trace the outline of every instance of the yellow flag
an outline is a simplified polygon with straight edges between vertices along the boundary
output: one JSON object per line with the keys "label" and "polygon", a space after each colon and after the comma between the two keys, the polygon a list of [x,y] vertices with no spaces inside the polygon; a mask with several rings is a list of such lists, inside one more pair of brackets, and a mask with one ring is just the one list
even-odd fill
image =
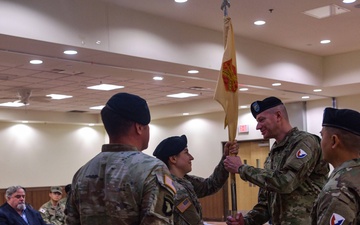
{"label": "yellow flag", "polygon": [[238,120],[238,83],[237,79],[236,58],[236,52],[234,42],[234,37],[232,25],[230,17],[224,17],[224,36],[225,48],[222,61],[222,64],[215,92],[214,99],[220,103],[224,109],[226,115],[224,123],[224,128],[228,127],[229,140],[231,141],[235,140]]}

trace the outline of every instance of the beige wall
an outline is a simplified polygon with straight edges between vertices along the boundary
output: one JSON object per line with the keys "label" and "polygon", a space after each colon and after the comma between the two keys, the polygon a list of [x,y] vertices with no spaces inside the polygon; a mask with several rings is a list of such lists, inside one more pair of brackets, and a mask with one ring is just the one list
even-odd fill
{"label": "beige wall", "polygon": [[[101,145],[107,142],[107,138],[102,126],[89,127],[84,125],[31,123],[27,124],[4,122],[0,122],[0,169],[1,173],[0,188],[4,188],[16,184],[35,187],[68,184],[76,170],[100,151]],[[195,159],[192,173],[203,177],[209,176],[221,157],[221,142],[227,140],[227,130],[223,130],[223,112],[198,115],[155,120],[151,122],[151,140],[145,153],[152,155],[153,150],[160,141],[169,136],[186,134],[188,138],[188,146]],[[324,100],[306,102],[306,130],[318,135],[321,128],[322,114],[325,107],[331,107],[332,103],[331,98]],[[249,124],[249,133],[237,135],[237,140],[249,140],[262,138],[259,131],[255,130],[256,123],[249,110],[239,110],[239,124]],[[342,108],[346,107],[360,110],[360,105],[353,99],[358,99],[360,96],[346,96],[337,99],[338,107]]]}

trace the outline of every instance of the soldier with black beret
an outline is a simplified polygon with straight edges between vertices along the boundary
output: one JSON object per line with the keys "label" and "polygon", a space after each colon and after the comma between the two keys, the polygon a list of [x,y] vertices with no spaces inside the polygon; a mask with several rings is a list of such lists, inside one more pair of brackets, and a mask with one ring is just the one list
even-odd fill
{"label": "soldier with black beret", "polygon": [[360,113],[354,110],[348,109],[344,109],[326,108],[324,111],[322,127],[321,133],[322,137],[321,144],[324,160],[333,165],[334,169],[331,174],[328,181],[322,190],[317,199],[312,212],[312,225],[319,225],[337,224],[346,225],[356,225],[360,224],[360,138]]}
{"label": "soldier with black beret", "polygon": [[258,168],[243,164],[241,158],[229,156],[224,162],[226,168],[233,173],[238,173],[243,181],[248,181],[260,187],[258,199],[258,203],[244,216],[238,215],[239,219],[228,217],[228,224],[262,225],[271,219],[272,224],[277,225],[283,224],[300,225],[310,224],[310,213],[315,199],[326,182],[329,171],[329,165],[323,161],[319,137],[291,126],[285,105],[279,98],[272,96],[260,101],[256,101],[251,104],[251,113],[257,121],[256,129],[261,131],[264,139],[274,138],[275,141],[264,164],[264,169]]}
{"label": "soldier with black beret", "polygon": [[127,93],[118,93],[110,98],[101,112],[101,116],[105,129],[109,136],[110,143],[102,146],[102,151],[77,171],[73,178],[71,189],[66,205],[67,215],[67,224],[76,225],[97,225],[101,224],[108,225],[131,224],[173,224],[173,218],[174,196],[176,192],[169,170],[163,162],[142,152],[148,147],[149,135],[150,112],[146,101],[139,96]]}
{"label": "soldier with black beret", "polygon": [[238,148],[236,141],[226,143],[224,149],[224,155],[212,174],[209,178],[203,178],[196,176],[186,174],[192,171],[192,167],[191,162],[194,158],[189,152],[187,145],[187,137],[183,135],[181,136],[173,136],[165,139],[159,143],[154,152],[153,155],[164,162],[168,167],[172,175],[177,193],[175,194],[174,224],[179,225],[200,225],[204,224],[202,216],[202,209],[198,198],[204,197],[215,193],[220,190],[228,178],[229,174],[224,167],[223,163],[224,157],[230,153],[237,154]]}

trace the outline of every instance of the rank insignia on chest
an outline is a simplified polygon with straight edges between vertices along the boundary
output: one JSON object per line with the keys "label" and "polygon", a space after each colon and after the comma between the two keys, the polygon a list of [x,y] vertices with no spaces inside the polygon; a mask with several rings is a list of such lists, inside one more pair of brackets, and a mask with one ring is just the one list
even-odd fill
{"label": "rank insignia on chest", "polygon": [[306,157],[307,155],[307,154],[304,150],[300,149],[296,152],[296,158],[301,159]]}
{"label": "rank insignia on chest", "polygon": [[191,201],[187,198],[186,199],[181,202],[181,203],[177,205],[177,209],[182,213],[192,205]]}

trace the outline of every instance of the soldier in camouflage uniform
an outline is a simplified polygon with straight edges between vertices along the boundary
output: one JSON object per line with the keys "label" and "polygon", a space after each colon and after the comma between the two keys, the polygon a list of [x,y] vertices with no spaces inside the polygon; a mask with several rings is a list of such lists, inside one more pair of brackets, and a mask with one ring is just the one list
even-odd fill
{"label": "soldier in camouflage uniform", "polygon": [[[153,155],[162,160],[168,167],[172,175],[175,187],[177,192],[175,196],[174,225],[203,225],[202,208],[198,199],[215,193],[222,187],[228,178],[229,174],[224,167],[223,162],[225,156],[223,156],[221,160],[210,177],[205,179],[197,176],[187,175],[191,170],[191,161],[194,159],[187,149],[187,139],[185,135],[180,136],[175,136],[164,139],[156,148]],[[237,146],[236,141],[226,143],[224,155],[228,155],[229,152],[237,155]]]}
{"label": "soldier in camouflage uniform", "polygon": [[78,170],[74,176],[68,200],[66,204],[67,216],[66,220],[69,225],[134,225],[138,224],[147,225],[173,224],[174,195],[176,191],[169,171],[164,163],[157,159],[141,152],[148,147],[150,114],[146,101],[138,96],[126,93],[119,93],[111,97],[101,112],[102,121],[109,136],[110,144],[103,145],[101,152]]}
{"label": "soldier in camouflage uniform", "polygon": [[251,108],[251,112],[258,122],[256,129],[260,130],[265,139],[271,138],[275,138],[275,142],[272,147],[264,165],[264,169],[244,165],[239,157],[228,157],[224,162],[226,168],[231,172],[240,174],[241,179],[248,181],[260,187],[258,199],[258,203],[243,218],[240,214],[238,220],[231,217],[228,218],[228,224],[234,224],[257,225],[263,224],[270,220],[275,225],[306,225],[310,224],[310,213],[314,202],[318,194],[326,182],[329,171],[329,165],[322,160],[322,155],[320,145],[320,138],[312,134],[293,128],[290,124],[286,109],[281,100],[275,97],[270,97],[263,100],[252,103]]}
{"label": "soldier in camouflage uniform", "polygon": [[39,211],[43,219],[47,224],[58,225],[62,225],[66,224],[65,221],[65,215],[64,211],[65,209],[65,205],[60,203],[60,200],[62,196],[62,188],[59,186],[54,186],[50,188],[50,192],[49,194],[50,200],[44,204],[40,207]]}
{"label": "soldier in camouflage uniform", "polygon": [[356,111],[348,109],[342,109],[326,108],[324,112],[323,123],[323,127],[321,132],[322,138],[321,144],[324,157],[324,160],[333,165],[334,169],[331,174],[328,181],[322,190],[317,199],[312,212],[312,225],[360,225],[360,157],[360,113]]}

